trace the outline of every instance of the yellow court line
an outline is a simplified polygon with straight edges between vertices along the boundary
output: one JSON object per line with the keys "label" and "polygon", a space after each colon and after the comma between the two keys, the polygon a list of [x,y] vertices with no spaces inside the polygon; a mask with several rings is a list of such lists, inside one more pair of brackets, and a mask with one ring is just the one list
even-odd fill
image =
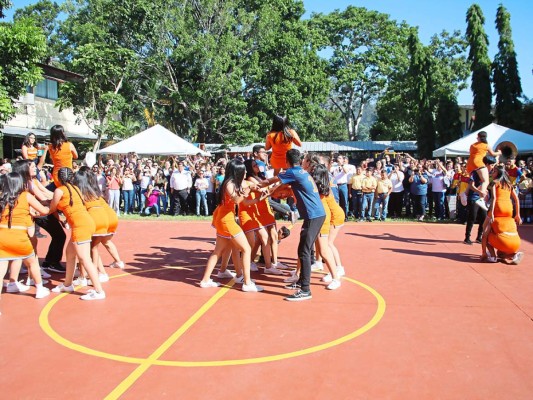
{"label": "yellow court line", "polygon": [[221,289],[211,298],[195,313],[185,323],[145,360],[125,379],[104,399],[111,400],[117,399],[129,389],[159,358],[197,321],[219,300],[228,292],[235,282],[233,279],[231,283]]}

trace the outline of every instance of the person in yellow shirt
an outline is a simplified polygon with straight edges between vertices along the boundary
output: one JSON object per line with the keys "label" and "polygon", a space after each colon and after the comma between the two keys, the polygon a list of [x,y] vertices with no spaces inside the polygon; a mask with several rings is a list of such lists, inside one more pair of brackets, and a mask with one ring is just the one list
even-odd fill
{"label": "person in yellow shirt", "polygon": [[359,221],[363,221],[365,218],[368,222],[372,222],[371,215],[372,205],[374,200],[374,196],[377,186],[377,180],[373,177],[372,172],[372,168],[367,168],[365,172],[365,176],[362,180],[361,188],[363,195],[363,203],[361,213],[361,217]]}
{"label": "person in yellow shirt", "polygon": [[362,182],[365,177],[363,170],[359,165],[356,169],[356,174],[352,175],[349,182],[350,188],[349,196],[352,204],[354,219],[358,220],[362,218],[363,193],[362,190]]}
{"label": "person in yellow shirt", "polygon": [[[377,181],[376,191],[375,191],[374,214],[374,220],[378,220],[385,221],[387,216],[388,204],[391,192],[393,187],[392,183],[387,174],[387,170],[383,169],[380,177]],[[381,217],[380,214],[380,205],[381,207]]]}

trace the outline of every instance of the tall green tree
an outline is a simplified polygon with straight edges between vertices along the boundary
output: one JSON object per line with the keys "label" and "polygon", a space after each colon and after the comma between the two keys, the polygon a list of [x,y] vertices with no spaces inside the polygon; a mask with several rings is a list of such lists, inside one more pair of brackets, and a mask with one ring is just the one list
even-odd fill
{"label": "tall green tree", "polygon": [[12,19],[16,21],[22,18],[30,18],[35,21],[35,24],[40,27],[43,31],[47,40],[47,51],[43,63],[50,64],[54,57],[56,57],[61,45],[57,34],[57,30],[59,26],[58,16],[61,11],[61,6],[56,3],[49,0],[39,0],[38,2],[16,10]]}
{"label": "tall green tree", "polygon": [[33,20],[27,19],[21,19],[12,23],[0,23],[0,30],[0,82],[0,124],[9,120],[16,113],[15,100],[26,91],[27,85],[33,85],[42,79],[42,69],[36,65],[42,58],[46,50],[46,42],[42,30],[38,27],[34,26]]}
{"label": "tall green tree", "polygon": [[333,90],[330,94],[330,100],[344,117],[349,140],[357,140],[359,125],[365,108],[369,102],[375,100],[387,87],[388,78],[395,70],[396,66],[406,62],[407,56],[407,41],[408,31],[406,25],[397,23],[390,19],[388,15],[358,7],[349,6],[346,10],[342,11],[337,10],[327,15],[319,14],[313,15],[311,21],[312,27],[320,33],[316,36],[324,38],[319,45],[320,50],[328,49],[332,50],[332,55],[329,59],[329,65],[328,72],[331,78]]}
{"label": "tall green tree", "polygon": [[485,18],[479,5],[473,4],[467,11],[466,21],[467,23],[466,37],[469,44],[469,52],[468,59],[471,65],[471,70],[472,74],[471,81],[471,86],[473,97],[473,103],[475,114],[475,121],[473,129],[478,130],[492,122],[491,107],[492,96],[490,76],[491,74],[491,63],[488,54],[488,49],[489,41],[484,29]]}
{"label": "tall green tree", "polygon": [[516,54],[512,37],[510,18],[510,14],[504,6],[500,5],[497,10],[496,21],[496,27],[499,33],[498,52],[495,57],[493,64],[493,77],[495,100],[495,114],[498,124],[514,128],[518,127],[519,116],[522,105],[520,98],[523,94],[518,69]]}

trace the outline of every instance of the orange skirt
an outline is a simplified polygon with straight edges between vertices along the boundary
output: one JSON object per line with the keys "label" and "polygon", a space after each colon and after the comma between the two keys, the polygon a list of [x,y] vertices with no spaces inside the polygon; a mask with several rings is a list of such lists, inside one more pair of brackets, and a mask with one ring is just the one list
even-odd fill
{"label": "orange skirt", "polygon": [[89,214],[93,220],[95,224],[95,231],[94,236],[104,236],[108,234],[108,219],[107,214],[104,208],[99,206],[95,206],[88,209]]}
{"label": "orange skirt", "polygon": [[217,231],[217,235],[226,238],[232,238],[244,232],[235,220],[235,213],[221,208],[217,214],[217,219],[215,222],[215,227]]}
{"label": "orange skirt", "polygon": [[115,234],[118,226],[118,221],[119,223],[118,217],[115,211],[106,203],[103,207],[107,215],[107,219],[108,223],[107,232],[109,234]]}
{"label": "orange skirt", "polygon": [[87,211],[82,213],[76,213],[72,215],[67,215],[67,221],[71,228],[71,242],[77,243],[90,242],[95,232],[96,228],[95,224],[93,220]]}
{"label": "orange skirt", "polygon": [[34,255],[34,250],[29,238],[27,230],[19,229],[0,228],[0,260],[4,261],[9,260],[24,259]]}

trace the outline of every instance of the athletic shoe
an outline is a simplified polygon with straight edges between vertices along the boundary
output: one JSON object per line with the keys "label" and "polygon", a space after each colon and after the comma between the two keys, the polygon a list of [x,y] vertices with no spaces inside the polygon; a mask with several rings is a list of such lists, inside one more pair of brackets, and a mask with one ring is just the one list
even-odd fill
{"label": "athletic shoe", "polygon": [[25,285],[21,282],[16,281],[14,282],[9,282],[7,286],[6,291],[8,293],[16,293],[28,291],[30,288],[29,286]]}
{"label": "athletic shoe", "polygon": [[324,275],[322,279],[321,280],[322,282],[327,283],[331,283],[333,279],[331,273],[327,273],[329,274]]}
{"label": "athletic shoe", "polygon": [[282,270],[289,269],[290,267],[280,262],[276,263],[271,263],[271,267],[274,267],[278,269],[278,270]]}
{"label": "athletic shoe", "polygon": [[295,271],[292,275],[284,279],[283,282],[287,283],[291,283],[296,282],[299,280],[299,276],[298,276]]}
{"label": "athletic shoe", "polygon": [[517,252],[511,262],[514,265],[519,265],[523,257],[523,252]]}
{"label": "athletic shoe", "polygon": [[58,262],[51,262],[43,261],[42,266],[42,268],[47,269],[50,271],[61,273],[65,273],[66,271],[65,267],[64,267]]}
{"label": "athletic shoe", "polygon": [[52,289],[52,292],[57,293],[61,293],[63,292],[70,293],[74,292],[74,285],[66,286],[62,283]]}
{"label": "athletic shoe", "polygon": [[345,276],[345,270],[343,266],[337,266],[337,273],[339,277]]}
{"label": "athletic shoe", "polygon": [[236,273],[226,269],[225,271],[221,272],[219,271],[217,275],[217,278],[222,279],[231,279],[235,277],[236,277]]}
{"label": "athletic shoe", "polygon": [[109,275],[106,273],[99,273],[99,280],[101,283],[108,282],[109,282]]}
{"label": "athletic shoe", "polygon": [[44,287],[39,287],[36,289],[36,293],[35,297],[36,299],[40,299],[46,297],[50,295],[50,291],[48,288]]}
{"label": "athletic shoe", "polygon": [[285,300],[290,301],[301,301],[313,299],[310,291],[304,291],[300,289],[300,290],[289,296],[285,297]]}
{"label": "athletic shoe", "polygon": [[117,268],[124,269],[125,267],[125,265],[123,261],[115,262],[117,261],[113,262],[108,266],[111,268]]}
{"label": "athletic shoe", "polygon": [[473,243],[469,238],[465,238],[465,241],[464,239],[463,243],[468,245],[472,245]]}
{"label": "athletic shoe", "polygon": [[264,273],[266,274],[279,275],[283,275],[283,272],[276,268],[277,267],[272,267],[270,268],[264,268]]}
{"label": "athletic shoe", "polygon": [[220,286],[220,283],[216,282],[215,282],[211,279],[210,279],[206,282],[201,281],[200,283],[200,287],[203,288],[209,288],[216,287]]}
{"label": "athletic shoe", "polygon": [[334,290],[340,288],[341,284],[341,281],[338,279],[333,279],[329,285],[328,284],[327,289],[332,290]]}
{"label": "athletic shoe", "polygon": [[294,290],[302,289],[301,288],[301,284],[298,282],[294,282],[288,285],[284,286],[285,289]]}
{"label": "athletic shoe", "polygon": [[77,277],[73,282],[73,286],[88,286],[88,279],[84,277]]}
{"label": "athletic shoe", "polygon": [[476,199],[475,204],[480,208],[486,211],[488,211],[488,207],[487,204],[483,198],[481,198],[477,200]]}
{"label": "athletic shoe", "polygon": [[42,278],[48,279],[51,278],[51,275],[42,268],[40,268],[40,270]]}
{"label": "athletic shoe", "polygon": [[80,299],[83,300],[101,300],[106,298],[106,295],[104,291],[98,292],[95,290],[89,290],[86,294],[81,296]]}
{"label": "athletic shoe", "polygon": [[321,261],[315,261],[311,266],[311,271],[322,271],[324,269],[323,264]]}
{"label": "athletic shoe", "polygon": [[255,262],[251,262],[250,265],[250,271],[255,272],[259,271],[257,264]]}
{"label": "athletic shoe", "polygon": [[[29,277],[26,280],[25,284],[28,286],[35,286],[35,281]],[[44,285],[49,283],[49,281],[44,279],[42,279],[42,284]]]}
{"label": "athletic shoe", "polygon": [[476,243],[481,244],[482,243],[482,239],[480,238],[476,238]]}
{"label": "athletic shoe", "polygon": [[242,291],[249,292],[260,292],[264,290],[262,286],[257,285],[252,281],[249,285],[245,284],[242,285]]}
{"label": "athletic shoe", "polygon": [[[243,284],[244,282],[244,275],[239,276],[241,277],[235,277],[234,280],[235,278],[235,283],[239,284]],[[254,283],[255,283],[255,280],[252,279],[251,281]]]}
{"label": "athletic shoe", "polygon": [[298,215],[295,211],[291,211],[290,216],[290,220],[292,225],[294,225],[298,220]]}

